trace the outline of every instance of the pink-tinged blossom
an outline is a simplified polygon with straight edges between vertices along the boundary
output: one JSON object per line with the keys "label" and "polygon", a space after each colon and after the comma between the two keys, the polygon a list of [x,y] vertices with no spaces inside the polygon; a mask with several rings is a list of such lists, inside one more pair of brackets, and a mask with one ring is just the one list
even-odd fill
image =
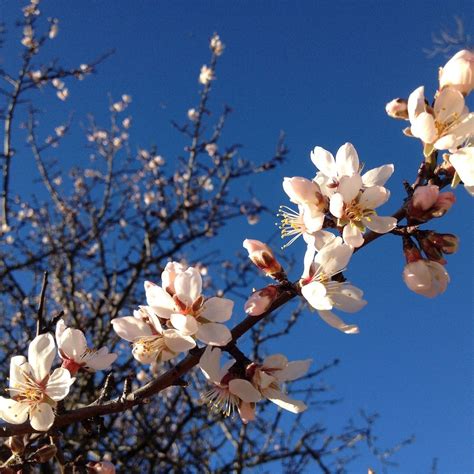
{"label": "pink-tinged blossom", "polygon": [[460,149],[455,152],[449,156],[449,161],[456,171],[460,178],[463,183],[466,190],[471,196],[474,196],[474,146],[469,146]]}
{"label": "pink-tinged blossom", "polygon": [[425,155],[430,154],[433,149],[442,150],[452,150],[463,144],[474,131],[474,113],[470,113],[465,104],[465,100],[461,92],[451,87],[443,88],[437,95],[433,108],[427,105],[424,95],[424,87],[422,86],[410,94],[408,101],[408,110],[411,126],[408,133],[421,140],[425,145]]}
{"label": "pink-tinged blossom", "polygon": [[232,416],[237,410],[244,424],[255,419],[255,403],[261,400],[261,394],[247,379],[240,378],[229,372],[229,368],[233,365],[233,361],[220,368],[221,350],[218,348],[212,348],[208,346],[200,359],[199,366],[208,382],[212,387],[209,391],[203,394],[202,397],[210,407],[226,416]]}
{"label": "pink-tinged blossom", "polygon": [[290,398],[282,388],[282,384],[303,377],[307,372],[312,361],[311,359],[288,362],[288,360],[283,354],[276,354],[265,358],[262,364],[253,363],[248,366],[246,372],[251,379],[254,386],[259,390],[263,397],[274,403],[280,407],[293,413],[300,413],[307,408],[306,404],[302,401]]}
{"label": "pink-tinged blossom", "polygon": [[457,90],[466,96],[474,89],[474,52],[467,50],[461,50],[454,55],[446,64],[443,68],[440,68],[439,78],[440,88],[451,87]]}
{"label": "pink-tinged blossom", "polygon": [[407,263],[403,272],[403,278],[408,288],[412,291],[426,297],[432,298],[440,294],[444,293],[450,280],[449,276],[443,265],[439,263],[430,260],[421,259]]}
{"label": "pink-tinged blossom", "polygon": [[434,217],[442,217],[452,206],[456,200],[454,193],[450,192],[446,192],[440,193],[438,185],[427,185],[425,186],[420,186],[416,188],[410,201],[408,204],[407,211],[410,218],[420,222],[424,222]]}
{"label": "pink-tinged blossom", "polygon": [[385,108],[387,115],[393,118],[397,119],[408,120],[408,115],[407,100],[405,99],[397,98],[387,103]]}
{"label": "pink-tinged blossom", "polygon": [[354,249],[349,245],[342,242],[341,237],[336,237],[316,254],[316,249],[309,244],[304,261],[305,265],[303,274],[300,281],[301,287],[301,294],[312,307],[317,310],[321,318],[328,324],[347,334],[355,334],[359,332],[357,325],[348,325],[330,310],[336,309],[351,313],[361,310],[367,303],[363,298],[363,292],[349,283],[336,281],[331,278],[343,271],[347,266]]}
{"label": "pink-tinged blossom", "polygon": [[134,316],[128,316],[112,320],[113,329],[121,338],[132,343],[132,351],[133,357],[141,363],[148,364],[167,361],[177,356],[181,353],[186,352],[195,347],[196,343],[192,337],[183,335],[175,329],[163,329],[160,319],[151,307],[141,306],[139,310],[134,311]]}
{"label": "pink-tinged blossom", "polygon": [[191,267],[187,268],[176,262],[169,262],[162,274],[162,283],[161,287],[149,281],[145,282],[145,291],[148,305],[152,308],[156,315],[164,320],[168,326],[175,329],[183,336],[197,339],[206,344],[220,346],[227,344],[232,338],[230,331],[223,323],[230,319],[234,303],[229,299],[217,297],[205,298],[202,294],[202,279],[198,269]]}
{"label": "pink-tinged blossom", "polygon": [[51,369],[56,353],[56,348],[53,336],[49,334],[43,334],[38,336],[30,343],[28,351],[28,360],[23,356],[15,356],[11,358],[10,371],[9,390],[11,399],[0,397],[0,417],[8,423],[17,424],[24,423],[29,417],[32,428],[38,431],[47,431],[53,425],[55,416],[54,410],[58,401],[63,400],[68,394],[71,386],[74,381],[69,371],[63,368],[57,368],[51,373]]}
{"label": "pink-tinged blossom", "polygon": [[81,369],[91,372],[108,369],[117,357],[116,353],[109,353],[108,347],[103,347],[98,350],[93,350],[88,348],[87,341],[83,332],[77,329],[68,328],[62,319],[57,323],[56,330],[56,341],[58,348],[58,353],[63,362],[62,367],[68,369],[73,376]]}
{"label": "pink-tinged blossom", "polygon": [[259,316],[269,310],[271,306],[274,302],[279,293],[277,287],[271,285],[263,289],[255,291],[247,300],[244,307],[245,312],[249,316]]}
{"label": "pink-tinged blossom", "polygon": [[245,239],[243,242],[243,246],[248,252],[250,260],[261,270],[268,276],[271,276],[282,272],[281,264],[279,263],[270,247],[263,242],[253,239]]}

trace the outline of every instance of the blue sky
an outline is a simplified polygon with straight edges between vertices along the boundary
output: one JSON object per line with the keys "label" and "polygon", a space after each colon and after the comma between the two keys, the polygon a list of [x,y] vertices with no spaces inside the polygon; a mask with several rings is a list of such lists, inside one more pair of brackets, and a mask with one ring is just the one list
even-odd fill
{"label": "blue sky", "polygon": [[[41,101],[53,126],[62,122],[72,108],[78,125],[90,111],[103,120],[107,115],[108,93],[117,98],[125,92],[134,98],[130,110],[134,121],[132,137],[135,146],[157,144],[161,154],[170,158],[182,151],[182,140],[169,125],[170,119],[185,120],[186,110],[197,103],[198,70],[208,57],[208,38],[216,30],[227,46],[219,66],[211,105],[217,110],[227,103],[235,109],[223,138],[244,144],[243,155],[256,161],[271,156],[280,130],[285,131],[290,152],[288,163],[266,180],[258,181],[258,197],[275,210],[286,200],[280,185],[282,177],[296,175],[312,177],[315,171],[308,154],[316,144],[334,152],[346,141],[352,142],[368,168],[394,162],[396,171],[388,184],[393,197],[384,208],[387,215],[397,209],[403,196],[401,180],[413,178],[422,153],[419,142],[402,136],[403,123],[389,119],[384,112],[385,103],[397,96],[405,97],[419,85],[426,85],[427,96],[435,92],[438,68],[446,61],[441,56],[429,60],[422,50],[431,46],[431,35],[444,26],[453,25],[453,14],[462,16],[468,33],[473,31],[472,3],[467,1],[302,1],[298,2],[202,1],[98,1],[68,2],[54,0],[42,2],[46,14],[60,18],[60,36],[48,47],[50,56],[62,56],[67,65],[86,62],[113,47],[118,52],[100,68],[99,74],[81,83],[70,83],[71,99],[64,104],[54,99],[51,91],[44,91]],[[414,433],[417,442],[399,453],[400,473],[427,473],[434,457],[439,458],[439,473],[466,473],[474,471],[472,455],[473,425],[473,295],[472,199],[461,189],[457,190],[458,203],[447,216],[429,227],[458,234],[462,240],[459,253],[449,258],[448,269],[452,281],[446,293],[432,301],[409,292],[401,280],[403,265],[400,240],[389,235],[354,256],[347,277],[364,290],[369,303],[366,309],[352,318],[361,326],[361,335],[350,337],[330,329],[309,312],[284,348],[292,358],[312,357],[321,363],[338,356],[343,364],[325,378],[345,400],[339,407],[313,414],[335,428],[361,408],[382,413],[379,430],[386,446]],[[273,218],[266,218],[253,228],[242,224],[226,233],[226,246],[238,250],[244,237],[266,239],[273,231]],[[87,156],[79,134],[60,155],[67,165]],[[18,7],[16,1],[6,0],[1,14],[10,25]],[[6,64],[14,62],[14,45],[7,43],[0,57]],[[369,462],[363,457],[354,464],[351,472],[364,472]],[[302,259],[304,249],[301,241],[288,250]]]}

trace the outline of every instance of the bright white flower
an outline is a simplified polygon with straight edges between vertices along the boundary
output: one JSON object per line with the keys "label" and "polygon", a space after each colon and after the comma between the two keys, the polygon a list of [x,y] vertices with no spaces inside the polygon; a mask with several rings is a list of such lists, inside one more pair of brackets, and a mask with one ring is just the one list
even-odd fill
{"label": "bright white flower", "polygon": [[262,396],[284,409],[294,413],[300,413],[308,408],[304,402],[292,399],[281,389],[281,384],[298,379],[306,374],[312,361],[311,359],[291,362],[282,354],[276,354],[265,358],[262,364],[252,364],[248,366],[247,372],[252,378],[252,383],[260,392]]}
{"label": "bright white flower", "polygon": [[449,161],[456,171],[460,178],[464,184],[465,188],[470,194],[474,196],[474,146],[469,146],[460,149],[455,152],[449,156]]}
{"label": "bright white flower", "polygon": [[191,121],[195,122],[197,121],[199,117],[199,113],[196,109],[192,108],[190,108],[187,113],[188,119]]}
{"label": "bright white flower", "polygon": [[474,133],[474,113],[470,113],[465,105],[465,100],[461,92],[451,87],[446,87],[439,92],[436,98],[433,108],[427,106],[424,95],[424,87],[422,86],[411,93],[408,100],[408,109],[409,119],[411,123],[410,131],[411,135],[420,139],[429,147],[424,151],[427,156],[432,149],[443,150],[452,150],[463,144],[470,135]]}
{"label": "bright white flower", "polygon": [[199,78],[199,82],[204,85],[206,85],[211,81],[215,79],[214,74],[212,69],[205,65],[203,65],[200,72]]}
{"label": "bright white flower", "polygon": [[214,157],[216,154],[218,150],[218,146],[214,143],[210,143],[205,146],[205,149],[207,153],[208,153],[210,157]]}
{"label": "bright white flower", "polygon": [[231,318],[234,302],[228,299],[216,297],[205,299],[201,293],[202,289],[202,279],[199,271],[192,267],[186,268],[175,261],[167,264],[162,275],[162,287],[150,282],[145,282],[145,289],[148,304],[159,317],[168,320],[167,324],[177,330],[183,336],[191,336],[206,344],[220,346],[227,344],[232,338],[230,331],[223,323]]}
{"label": "bright white flower", "polygon": [[360,181],[355,174],[351,177],[345,176],[341,178],[338,188],[338,192],[331,197],[330,206],[330,211],[334,216],[338,218],[338,226],[343,227],[343,237],[345,242],[353,247],[360,247],[364,241],[363,234],[367,228],[380,234],[389,232],[398,225],[395,218],[387,216],[386,217],[378,216],[375,209],[387,202],[390,196],[390,192],[382,186],[372,186],[364,189],[360,193]]}
{"label": "bright white flower", "polygon": [[261,400],[260,392],[247,380],[235,376],[229,372],[229,368],[233,365],[232,361],[220,368],[221,350],[218,348],[212,348],[208,346],[202,356],[199,365],[207,381],[214,387],[210,390],[201,396],[214,410],[222,413],[226,416],[233,415],[237,410],[244,424],[255,419],[255,403]]}
{"label": "bright white flower", "polygon": [[224,51],[225,47],[225,46],[222,42],[218,34],[215,33],[211,39],[210,44],[210,48],[215,55],[218,56],[222,55]]}
{"label": "bright white flower", "polygon": [[443,68],[440,68],[439,81],[441,90],[445,87],[452,87],[467,96],[474,88],[474,52],[467,50],[461,50],[450,59]]}
{"label": "bright white flower", "polygon": [[313,181],[300,177],[285,177],[283,183],[283,188],[286,193],[292,202],[298,206],[298,212],[286,206],[280,206],[279,215],[282,219],[280,228],[282,238],[291,237],[291,239],[284,247],[288,246],[301,236],[306,240],[308,236],[313,235],[322,229],[327,208],[327,199],[323,195],[318,184]]}
{"label": "bright white flower", "polygon": [[103,347],[98,350],[93,350],[88,348],[87,341],[83,332],[77,329],[68,328],[62,319],[56,324],[56,342],[58,346],[58,352],[60,357],[63,361],[62,367],[68,369],[72,375],[76,374],[81,368],[90,372],[107,369],[117,358],[117,354],[109,352],[108,347]]}
{"label": "bright white flower", "polygon": [[68,370],[61,368],[57,368],[50,374],[52,364],[56,354],[56,348],[53,336],[49,334],[43,334],[38,336],[30,343],[28,351],[28,360],[23,356],[15,356],[11,358],[9,389],[11,400],[0,396],[0,417],[8,423],[19,424],[24,423],[29,417],[31,426],[38,431],[47,431],[53,425],[55,416],[54,409],[59,401],[66,397],[74,380]]}
{"label": "bright white flower", "polygon": [[347,266],[354,249],[349,245],[343,243],[341,237],[336,237],[318,252],[313,246],[308,245],[304,261],[304,271],[300,282],[302,295],[312,307],[316,309],[323,321],[347,334],[354,334],[359,332],[357,325],[348,325],[330,311],[335,308],[350,313],[360,311],[367,303],[363,298],[363,292],[348,282],[340,282],[332,280],[332,277],[343,271]]}
{"label": "bright white flower", "polygon": [[383,186],[393,173],[394,169],[393,164],[388,164],[368,171],[360,176],[361,168],[357,152],[351,143],[346,143],[337,150],[336,159],[329,151],[317,146],[311,153],[311,159],[313,163],[320,171],[316,174],[315,180],[319,185],[324,194],[329,197],[338,192],[341,179],[351,177],[354,184],[359,184],[359,188],[366,188],[376,186]]}
{"label": "bright white flower", "polygon": [[427,297],[432,298],[440,294],[444,293],[450,280],[449,276],[443,265],[433,261],[423,259],[419,259],[406,265],[403,272],[403,278],[408,288],[414,292]]}
{"label": "bright white flower", "polygon": [[159,318],[151,307],[141,306],[138,310],[134,311],[134,316],[128,316],[112,320],[113,329],[121,338],[131,342],[133,347],[132,351],[133,357],[141,363],[148,364],[167,361],[177,356],[182,352],[186,352],[195,347],[196,343],[192,337],[182,335],[175,329],[163,329]]}

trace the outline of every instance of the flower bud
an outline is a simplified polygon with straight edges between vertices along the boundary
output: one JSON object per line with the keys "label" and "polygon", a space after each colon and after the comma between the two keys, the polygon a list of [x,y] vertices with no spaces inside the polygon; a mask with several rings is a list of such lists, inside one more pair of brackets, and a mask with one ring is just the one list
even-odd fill
{"label": "flower bud", "polygon": [[436,218],[441,217],[452,207],[456,200],[454,193],[450,192],[446,192],[440,193],[437,185],[427,185],[425,186],[420,186],[416,188],[410,201],[407,208],[408,214],[409,217],[420,222],[425,222],[430,219],[436,217]]}
{"label": "flower bud", "polygon": [[291,201],[297,204],[306,203],[314,203],[318,204],[322,200],[322,195],[318,184],[313,181],[300,177],[293,177],[291,178],[285,177],[283,183],[283,189],[289,197]]}
{"label": "flower bud", "polygon": [[385,108],[386,112],[389,116],[393,118],[398,119],[408,120],[408,116],[407,99],[397,98],[390,101],[392,102],[387,103]]}
{"label": "flower bud", "polygon": [[429,240],[425,238],[420,238],[419,242],[422,249],[428,258],[429,260],[437,262],[443,265],[447,263],[443,256],[442,252],[437,246],[432,244]]}
{"label": "flower bud", "polygon": [[432,245],[436,246],[439,250],[445,254],[452,254],[458,251],[459,244],[459,239],[456,235],[447,233],[443,234],[438,233],[430,231],[429,230],[425,238],[425,239],[429,241]]}
{"label": "flower bud", "polygon": [[467,50],[461,50],[450,59],[443,68],[440,68],[439,81],[441,90],[445,87],[452,87],[465,95],[469,94],[474,87],[474,52]]}
{"label": "flower bud", "polygon": [[102,461],[100,462],[91,462],[87,464],[88,472],[92,474],[115,474],[116,470],[114,464],[108,461]]}
{"label": "flower bud", "polygon": [[406,236],[403,239],[403,250],[407,263],[414,262],[419,260],[423,258],[420,251],[411,238],[410,238]]}
{"label": "flower bud", "polygon": [[33,453],[32,458],[35,462],[41,463],[45,463],[51,459],[55,456],[57,452],[57,448],[54,444],[51,444],[40,447],[37,451]]}
{"label": "flower bud", "polygon": [[247,239],[243,241],[243,247],[248,251],[250,260],[269,277],[282,272],[282,267],[275,257],[272,250],[265,244],[257,240]]}
{"label": "flower bud", "polygon": [[450,279],[448,274],[442,265],[433,261],[421,259],[407,264],[404,269],[403,274],[403,278],[408,288],[418,294],[431,298],[443,293],[446,289]]}
{"label": "flower bud", "polygon": [[245,312],[249,316],[259,316],[266,312],[271,306],[275,299],[278,294],[278,291],[276,287],[272,285],[265,288],[254,292],[247,300],[244,307]]}
{"label": "flower bud", "polygon": [[22,437],[18,436],[11,436],[13,437],[9,437],[6,443],[10,450],[15,454],[20,454],[24,452],[25,446]]}

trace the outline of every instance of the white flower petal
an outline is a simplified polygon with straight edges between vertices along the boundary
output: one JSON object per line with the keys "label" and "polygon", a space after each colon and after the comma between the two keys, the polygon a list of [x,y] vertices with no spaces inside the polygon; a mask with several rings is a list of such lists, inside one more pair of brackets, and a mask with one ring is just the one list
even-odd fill
{"label": "white flower petal", "polygon": [[347,334],[355,334],[359,333],[359,328],[355,325],[348,325],[340,318],[330,311],[318,311],[318,313],[323,320],[329,325]]}
{"label": "white flower petal", "polygon": [[455,169],[464,184],[468,186],[474,186],[474,146],[463,148],[454,153],[449,157],[449,161]]}
{"label": "white flower petal", "polygon": [[322,173],[328,177],[333,177],[337,176],[336,163],[334,158],[332,154],[326,150],[321,147],[316,146],[311,153],[311,159],[313,163]]}
{"label": "white flower petal", "polygon": [[152,332],[150,326],[141,320],[130,316],[125,317],[113,319],[111,323],[115,332],[116,332],[119,337],[128,341],[133,342],[137,338],[152,335]]}
{"label": "white flower petal", "polygon": [[344,242],[352,247],[356,248],[361,246],[364,242],[364,238],[360,229],[350,223],[345,225],[343,231],[343,236]]}
{"label": "white flower petal", "polygon": [[397,219],[392,217],[386,216],[379,216],[375,215],[363,219],[363,224],[371,230],[377,233],[382,234],[389,232],[395,228],[397,224]]}
{"label": "white flower petal", "polygon": [[353,313],[358,311],[362,309],[367,303],[367,301],[363,300],[363,292],[359,289],[353,286],[346,283],[342,283],[337,291],[333,290],[331,294],[331,298],[335,307],[345,312]]}
{"label": "white flower petal", "polygon": [[61,318],[56,325],[55,334],[55,338],[58,345],[59,345],[59,340],[64,331],[67,327],[63,320]]}
{"label": "white flower petal", "polygon": [[224,325],[219,323],[205,323],[200,326],[195,337],[202,342],[209,345],[218,346],[223,346],[227,344],[231,341],[232,337],[230,330]]}
{"label": "white flower petal", "polygon": [[463,95],[459,91],[449,87],[447,87],[440,91],[434,105],[434,111],[438,122],[444,123],[455,116],[460,116],[462,113],[465,105],[465,101]]}
{"label": "white flower petal", "polygon": [[288,360],[287,357],[282,354],[274,354],[270,356],[267,356],[264,360],[262,364],[265,368],[276,369],[282,370],[288,364]]}
{"label": "white flower petal", "polygon": [[30,367],[26,360],[25,356],[14,356],[11,358],[10,365],[9,382],[9,386],[13,388],[25,382],[24,372],[29,373]]}
{"label": "white flower petal", "polygon": [[351,143],[346,143],[341,146],[337,152],[335,161],[336,161],[337,172],[339,177],[346,176],[351,176],[359,173],[359,160],[358,155],[354,147]]}
{"label": "white flower petal", "polygon": [[20,424],[25,422],[28,418],[29,410],[29,403],[22,403],[9,398],[0,397],[0,417],[8,423],[16,424]]}
{"label": "white flower petal", "polygon": [[363,209],[375,209],[387,202],[390,196],[390,191],[382,186],[374,186],[364,190],[359,200],[359,204],[361,205]]}
{"label": "white flower petal", "polygon": [[105,370],[109,368],[116,359],[117,359],[118,355],[114,353],[108,353],[108,348],[101,348],[106,350],[102,352],[98,351],[91,356],[86,359],[86,363],[85,368],[91,371],[96,371]]}
{"label": "white flower petal", "polygon": [[267,388],[262,392],[265,397],[272,402],[282,408],[293,413],[300,413],[308,408],[305,403],[301,401],[290,398],[290,397],[282,392],[282,391],[271,388]]}
{"label": "white flower petal", "polygon": [[232,300],[224,298],[216,297],[212,297],[205,301],[203,306],[201,316],[209,321],[214,322],[224,322],[230,319],[233,310],[234,304]]}
{"label": "white flower petal", "polygon": [[259,391],[248,381],[243,379],[232,379],[229,383],[229,391],[233,394],[237,396],[243,401],[249,403],[255,403],[261,400],[261,395]]}
{"label": "white flower petal", "polygon": [[302,295],[313,308],[318,309],[327,310],[332,309],[332,304],[331,300],[327,297],[327,293],[326,288],[321,282],[313,281],[308,284],[303,286],[301,290]]}
{"label": "white flower petal", "polygon": [[71,386],[75,379],[71,377],[69,370],[62,368],[56,368],[51,375],[48,380],[46,388],[46,392],[49,397],[54,400],[57,401],[64,399],[68,394]]}
{"label": "white flower petal", "polygon": [[176,294],[180,300],[188,306],[191,306],[201,294],[202,288],[202,279],[198,270],[190,266],[185,272],[176,275],[174,283]]}
{"label": "white flower petal", "polygon": [[157,285],[147,281],[145,283],[145,288],[147,303],[155,311],[157,315],[168,320],[171,315],[174,309],[175,305],[174,301],[170,294],[161,287]]}
{"label": "white flower petal", "polygon": [[394,164],[387,164],[370,170],[362,175],[362,180],[363,186],[368,188],[374,186],[383,186],[389,178],[390,178],[394,171]]}
{"label": "white flower petal", "polygon": [[33,429],[40,431],[47,431],[53,425],[55,416],[52,408],[49,404],[45,403],[41,403],[32,407],[30,411],[30,423]]}
{"label": "white flower petal", "polygon": [[336,193],[330,197],[330,211],[332,215],[338,218],[342,217],[344,213],[344,199],[341,193]]}
{"label": "white flower petal", "polygon": [[178,330],[183,336],[190,336],[196,334],[198,330],[199,325],[194,316],[190,315],[184,315],[179,313],[175,313],[171,315],[170,321],[174,328]]}
{"label": "white flower petal", "polygon": [[340,179],[338,188],[338,192],[342,195],[344,203],[349,203],[354,200],[357,196],[362,186],[362,181],[361,177],[358,173],[351,176],[344,176]]}
{"label": "white flower petal", "polygon": [[53,336],[49,332],[35,337],[29,346],[28,353],[28,360],[37,381],[42,381],[49,373],[56,354],[56,348]]}
{"label": "white flower petal", "polygon": [[332,276],[344,270],[347,266],[353,253],[353,249],[348,245],[342,242],[342,238],[338,237],[332,240],[332,242],[321,249],[316,256],[314,260],[315,263],[320,265],[326,275]]}
{"label": "white flower petal", "polygon": [[196,343],[194,339],[189,336],[185,336],[181,335],[178,331],[172,329],[164,330],[165,343],[168,348],[172,351],[177,353],[186,352],[195,347]]}
{"label": "white flower petal", "polygon": [[88,348],[86,339],[82,331],[78,330],[79,329],[66,328],[59,339],[57,339],[58,345],[60,350],[69,358],[75,361],[79,361],[82,355],[86,352]]}
{"label": "white flower petal", "polygon": [[290,362],[287,365],[283,370],[277,371],[275,372],[275,376],[280,382],[291,381],[295,380],[302,377],[307,373],[312,362],[312,359],[308,359],[306,360],[302,360]]}
{"label": "white flower petal", "polygon": [[417,116],[411,124],[411,131],[414,136],[421,139],[425,143],[431,144],[434,143],[437,137],[437,132],[434,117],[427,112],[423,112]]}
{"label": "white flower petal", "polygon": [[206,379],[217,385],[221,381],[220,360],[222,351],[219,348],[208,346],[205,350],[203,354],[200,359],[199,366]]}
{"label": "white flower petal", "polygon": [[409,119],[412,124],[414,120],[418,115],[426,110],[425,100],[424,93],[424,86],[421,86],[411,93],[408,99],[407,106]]}

